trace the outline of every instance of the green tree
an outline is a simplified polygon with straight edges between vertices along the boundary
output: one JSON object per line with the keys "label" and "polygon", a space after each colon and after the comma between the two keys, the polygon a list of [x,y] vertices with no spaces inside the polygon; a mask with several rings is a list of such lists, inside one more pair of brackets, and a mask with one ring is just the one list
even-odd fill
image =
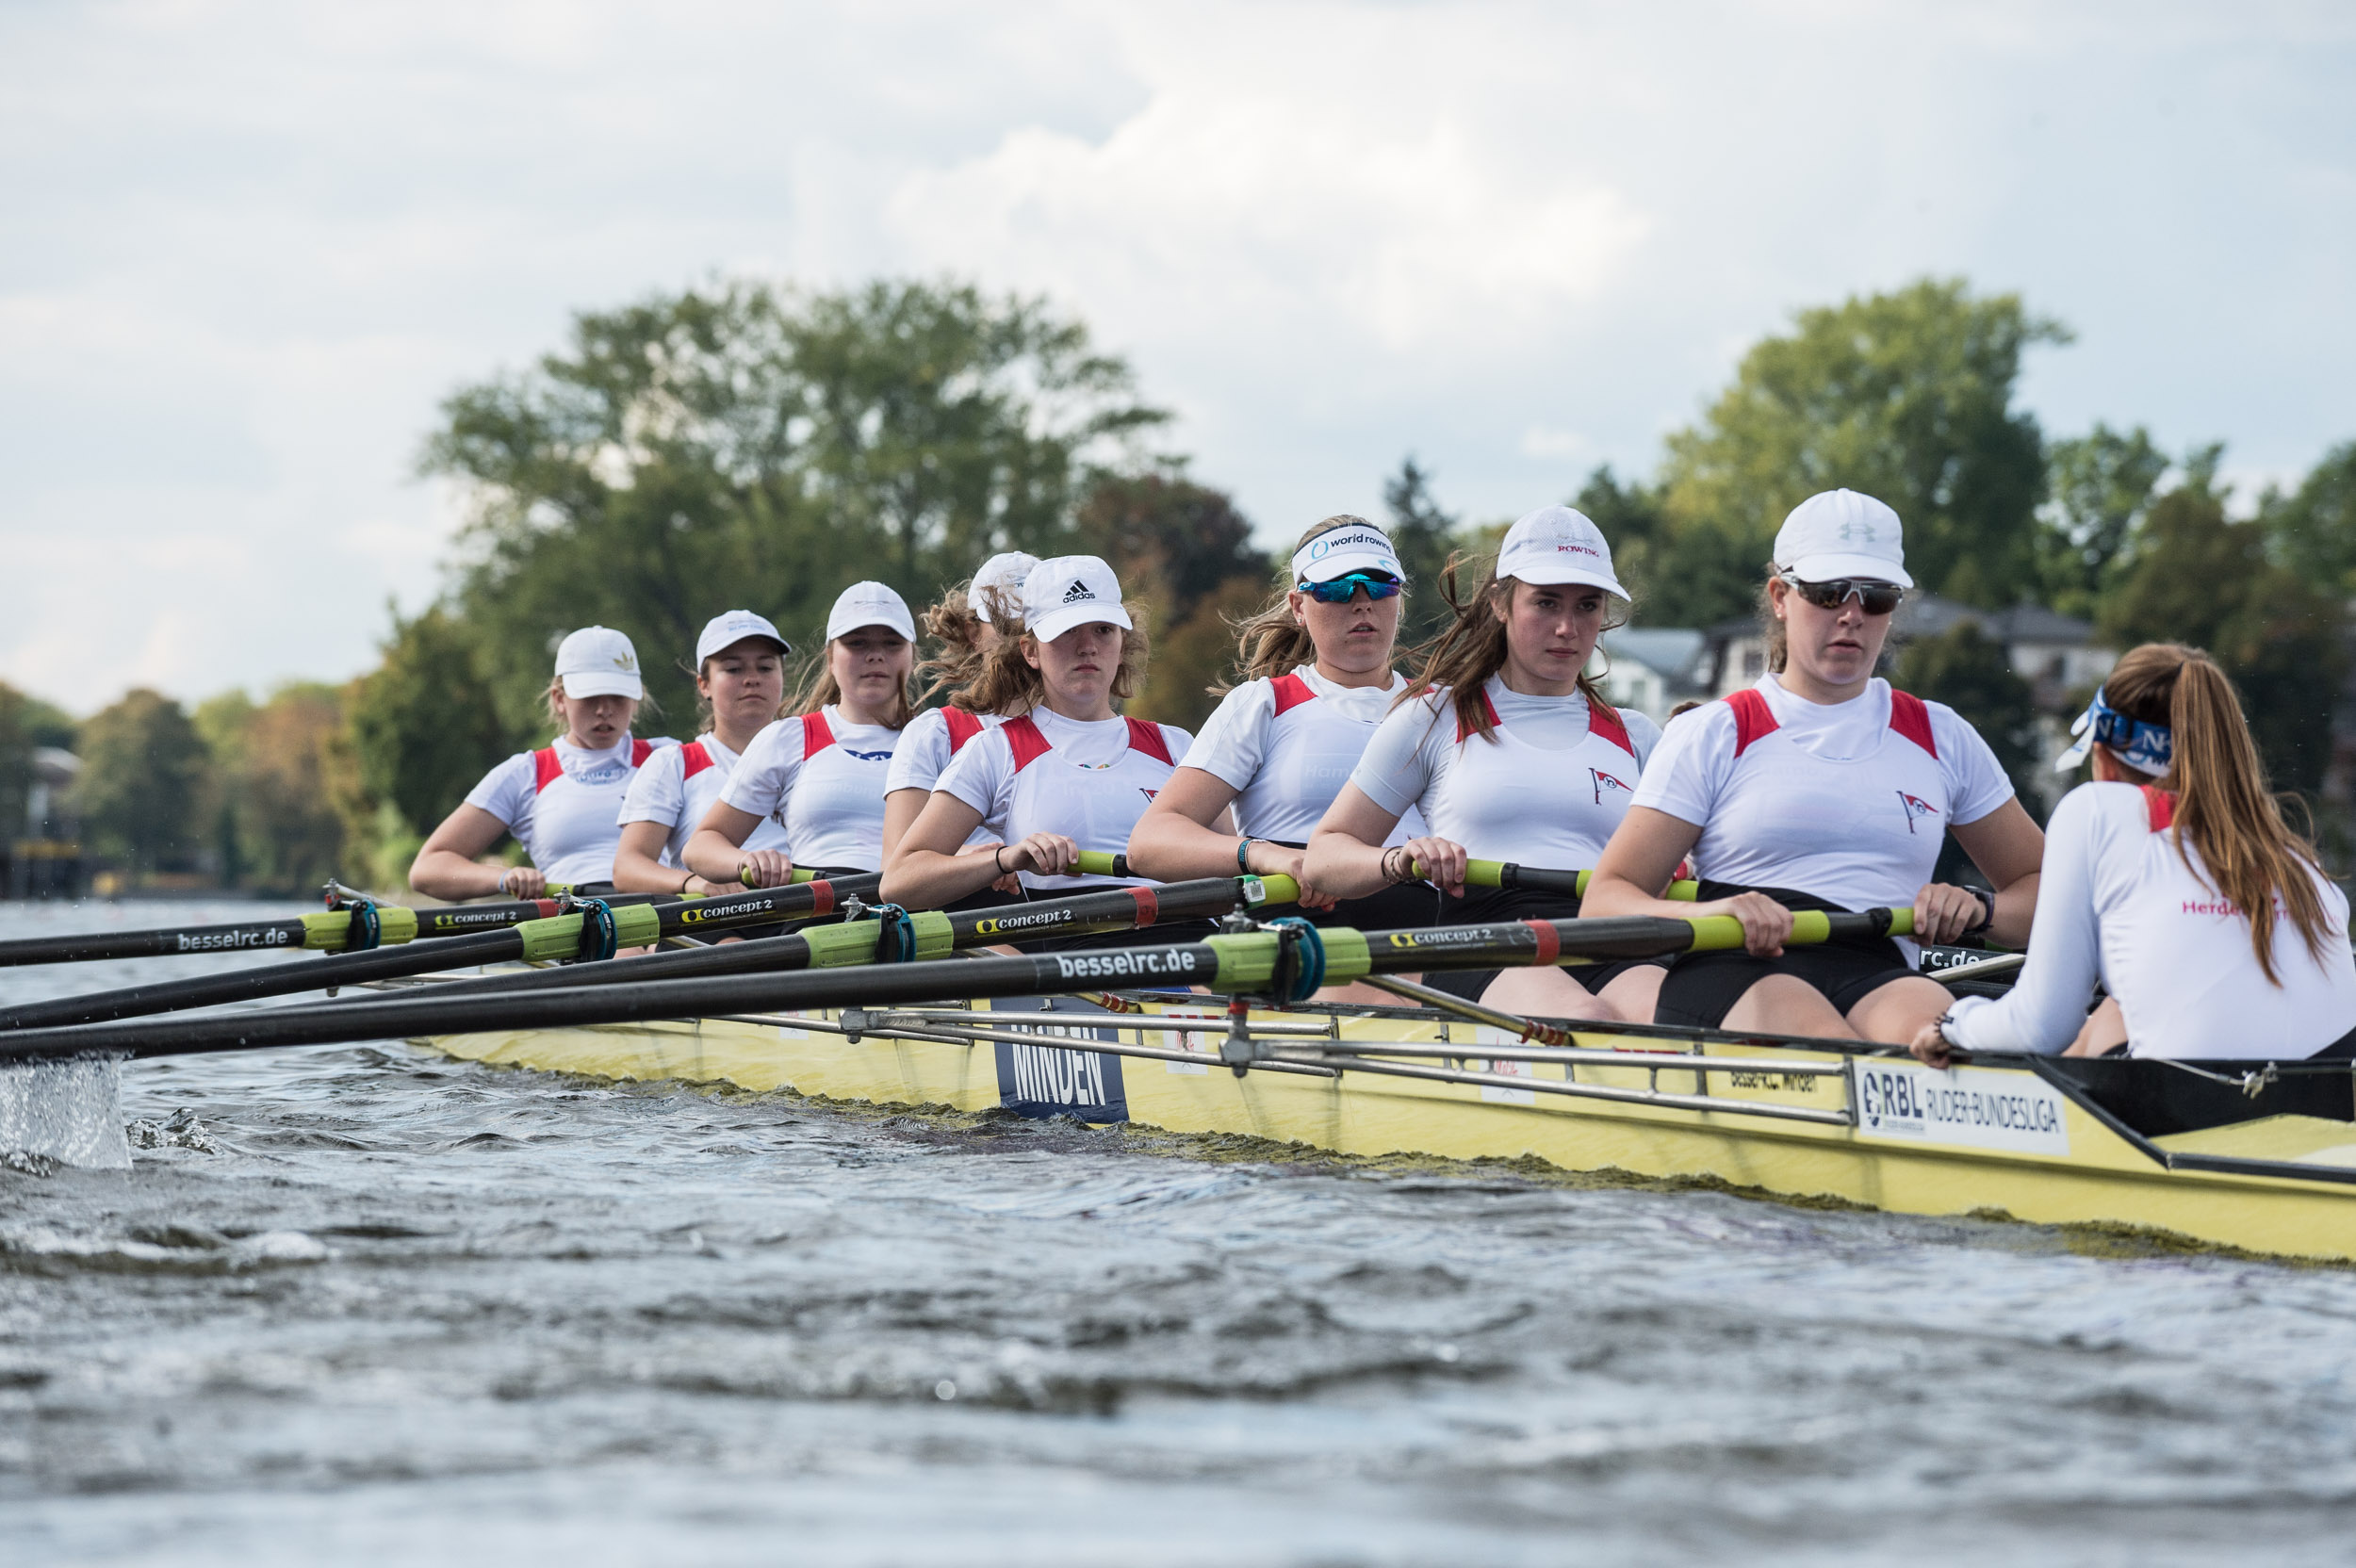
{"label": "green tree", "polygon": [[2098,421],[2090,434],[2053,443],[2048,455],[2050,503],[2041,515],[2037,534],[2038,572],[2049,606],[2063,612],[2088,618],[2131,565],[2138,532],[2169,462],[2141,425],[2124,435]]}
{"label": "green tree", "polygon": [[2037,718],[2032,688],[2012,670],[2004,644],[1988,636],[1976,623],[1966,619],[1937,636],[1910,640],[1900,651],[1892,682],[1901,690],[1948,705],[1980,732],[2033,812],[2044,788],[2037,768],[2038,754]]}
{"label": "green tree", "polygon": [[1726,531],[1710,528],[1672,528],[1660,491],[1634,480],[1622,483],[1607,465],[1593,471],[1571,503],[1598,525],[1612,547],[1615,573],[1632,596],[1631,620],[1647,626],[1707,626],[1751,613],[1765,556],[1743,546]]}
{"label": "green tree", "polygon": [[2098,626],[2106,638],[2122,650],[2145,642],[2183,642],[2206,648],[2234,680],[2242,695],[2255,739],[2275,785],[2315,795],[2331,756],[2331,722],[2344,662],[2342,600],[2269,559],[2267,531],[2262,523],[2231,521],[2214,480],[2217,450],[2199,453],[2187,482],[2154,502],[2145,522],[2134,566],[2101,609]]}
{"label": "green tree", "polygon": [[237,888],[246,884],[249,865],[239,810],[240,792],[237,785],[246,760],[248,730],[256,710],[249,694],[240,688],[213,696],[197,706],[190,720],[205,745],[209,761],[196,816],[215,856],[218,875],[223,887]]}
{"label": "green tree", "polygon": [[532,372],[457,392],[421,459],[425,471],[460,481],[473,508],[455,602],[479,631],[508,728],[529,728],[555,639],[585,623],[614,625],[637,640],[652,694],[672,713],[693,711],[687,656],[705,619],[740,603],[772,616],[798,642],[815,643],[833,595],[853,578],[880,577],[918,602],[1002,547],[1053,552],[1072,539],[1072,514],[1090,474],[1166,416],[1137,400],[1125,363],[1092,349],[1085,328],[1033,300],[988,297],[970,287],[894,281],[840,293],[808,293],[743,282],[578,317],[567,351],[546,356]]}
{"label": "green tree", "polygon": [[1388,519],[1386,531],[1398,551],[1409,583],[1398,642],[1402,650],[1422,644],[1447,626],[1451,614],[1441,589],[1448,557],[1461,547],[1459,515],[1442,509],[1431,488],[1432,475],[1411,453],[1402,458],[1399,472],[1383,482],[1383,494]]}
{"label": "green tree", "polygon": [[357,785],[347,809],[347,829],[356,841],[376,836],[380,807],[392,809],[394,829],[421,838],[452,810],[493,764],[520,746],[532,732],[518,735],[504,728],[474,631],[439,606],[409,620],[396,617],[379,667],[357,682],[348,704],[347,732]]}
{"label": "green tree", "polygon": [[2356,596],[2356,440],[2334,447],[2292,494],[2284,495],[2270,487],[2262,498],[2259,513],[2276,560],[2310,582],[2345,596]]}
{"label": "green tree", "polygon": [[200,846],[199,814],[205,784],[207,749],[188,714],[176,702],[153,690],[137,688],[83,725],[80,739],[83,768],[74,792],[87,829],[100,852],[125,857],[142,873],[189,858]]}
{"label": "green tree", "polygon": [[1252,542],[1252,526],[1225,493],[1192,482],[1172,467],[1163,472],[1100,477],[1075,516],[1078,546],[1104,557],[1115,568],[1132,603],[1144,606],[1153,645],[1146,684],[1127,709],[1133,714],[1196,728],[1216,703],[1205,690],[1227,669],[1235,650],[1231,621],[1256,612],[1274,588],[1272,564]]}
{"label": "green tree", "polygon": [[1792,334],[1757,343],[1699,424],[1671,435],[1661,484],[1669,532],[1680,542],[1697,530],[1717,532],[1728,545],[1696,557],[1711,570],[1727,558],[1748,562],[1740,597],[1709,576],[1692,586],[1667,581],[1688,606],[1675,619],[1699,625],[1744,612],[1780,522],[1790,509],[1813,492],[1838,487],[1855,488],[1889,502],[1905,520],[1909,571],[1926,588],[1977,604],[1996,606],[2017,598],[2034,569],[2034,515],[2045,484],[2042,437],[2034,416],[2011,407],[2023,352],[2034,344],[2069,340],[2059,323],[2029,315],[2017,294],[1975,298],[1962,280],[1923,280],[1900,290],[1799,312]]}

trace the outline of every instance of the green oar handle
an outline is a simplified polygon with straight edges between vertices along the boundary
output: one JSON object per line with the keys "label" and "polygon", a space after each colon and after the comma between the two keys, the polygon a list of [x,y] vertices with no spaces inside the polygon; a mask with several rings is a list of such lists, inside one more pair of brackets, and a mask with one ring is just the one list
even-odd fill
{"label": "green oar handle", "polygon": [[1080,874],[1127,878],[1134,875],[1124,855],[1084,851],[1076,857],[1075,872]]}
{"label": "green oar handle", "polygon": [[[794,868],[791,873],[789,880],[791,884],[806,884],[819,879],[819,873],[806,868]],[[740,870],[738,880],[744,888],[757,889],[761,885],[756,880],[752,868],[748,866]]]}
{"label": "green oar handle", "polygon": [[[1584,897],[1593,870],[1562,870],[1529,867],[1492,860],[1469,859],[1466,866],[1464,886],[1490,889],[1517,889],[1562,893],[1578,897]],[[1673,882],[1663,896],[1676,901],[1693,902],[1698,897],[1698,884],[1693,880]],[[1410,874],[1422,879],[1427,874],[1419,861],[1410,859]]]}

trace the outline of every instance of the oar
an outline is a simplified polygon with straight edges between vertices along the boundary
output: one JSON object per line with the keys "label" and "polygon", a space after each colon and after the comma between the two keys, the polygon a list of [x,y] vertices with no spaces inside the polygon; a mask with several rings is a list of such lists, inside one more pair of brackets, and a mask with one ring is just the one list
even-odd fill
{"label": "oar", "polygon": [[[1469,888],[1538,890],[1583,897],[1594,871],[1538,868],[1491,860],[1468,859],[1465,870],[1464,885]],[[1690,879],[1672,882],[1663,896],[1673,900],[1691,902],[1698,897],[1698,883]],[[1419,860],[1409,859],[1410,874],[1418,879],[1428,875]]]}
{"label": "oar", "polygon": [[[351,985],[483,963],[575,958],[597,939],[584,912],[527,920],[512,926],[415,947],[390,948],[257,967],[240,972],[78,995],[0,1009],[0,1028],[24,1029],[94,1022]],[[785,921],[829,913],[843,898],[873,895],[881,878],[869,875],[689,902],[629,905],[612,908],[615,947],[647,945],[666,936]]]}
{"label": "oar", "polygon": [[[1366,932],[1293,923],[1163,947],[1091,950],[673,980],[637,981],[523,994],[398,997],[246,1011],[146,1023],[110,1023],[36,1031],[0,1039],[0,1062],[54,1058],[95,1052],[141,1057],[366,1040],[906,1003],[954,997],[983,998],[1063,994],[1098,987],[1203,987],[1214,991],[1297,1002],[1317,988],[1380,972],[1612,960],[1740,947],[1744,939],[1738,920],[1719,916],[1696,918],[1626,917]],[[1791,945],[1841,937],[1910,934],[1911,909],[1874,909],[1857,913],[1795,912]]]}
{"label": "oar", "polygon": [[435,984],[434,994],[439,997],[559,989],[663,979],[920,960],[972,947],[1067,936],[1102,935],[1175,921],[1217,918],[1234,909],[1296,902],[1299,887],[1287,876],[1217,877],[1094,892],[966,911],[908,913],[906,930],[868,918],[747,942],[637,957],[622,963],[544,970]]}

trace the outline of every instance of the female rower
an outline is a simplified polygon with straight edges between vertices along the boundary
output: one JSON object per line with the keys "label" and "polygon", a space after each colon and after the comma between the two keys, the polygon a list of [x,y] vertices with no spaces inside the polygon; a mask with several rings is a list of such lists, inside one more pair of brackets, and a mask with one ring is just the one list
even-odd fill
{"label": "female rower", "polygon": [[[1744,950],[1680,956],[1662,983],[1656,1018],[1664,1023],[1903,1042],[1947,1007],[1948,991],[1914,970],[1911,945],[1876,937],[1784,950],[1793,910],[1912,906],[1915,936],[1938,943],[1978,930],[2007,945],[2026,939],[2043,841],[1984,739],[1950,709],[1896,691],[1872,675],[1906,587],[1900,518],[1881,501],[1841,489],[1813,496],[1792,512],[1777,535],[1765,590],[1770,670],[1754,686],[1672,722],[1591,882],[1587,915],[1735,916],[1744,928]],[[1997,892],[1929,883],[1945,832],[1952,832]],[[1658,896],[1663,879],[1690,855],[1703,876],[1700,903],[1677,905]]]}
{"label": "female rower", "polygon": [[[1465,896],[1466,862],[1476,857],[1567,871],[1590,867],[1619,822],[1660,731],[1644,714],[1612,709],[1584,672],[1608,617],[1610,597],[1628,598],[1613,573],[1609,545],[1592,520],[1567,507],[1546,507],[1524,516],[1508,531],[1494,568],[1469,598],[1457,602],[1452,565],[1447,594],[1458,615],[1382,725],[1310,841],[1305,870],[1320,891],[1345,898],[1365,897],[1420,874],[1449,896],[1439,918],[1452,923],[1568,918],[1579,911],[1576,897],[1530,890],[1488,890]],[[1648,1019],[1660,972],[1656,965],[1621,963],[1571,972],[1550,968],[1448,973],[1426,981],[1519,1012],[1575,1018]],[[1399,845],[1391,838],[1401,818],[1419,807],[1430,831]]]}
{"label": "female rower", "polygon": [[[924,617],[925,631],[941,643],[943,651],[919,668],[933,677],[935,692],[945,694],[945,705],[918,713],[904,729],[887,774],[882,845],[887,860],[926,803],[939,777],[953,757],[983,731],[1005,722],[1007,714],[973,711],[970,695],[1000,638],[999,624],[1020,622],[1023,583],[1039,558],[1011,550],[990,557],[965,585],[951,590]],[[976,830],[975,845],[993,841],[987,825]]]}
{"label": "female rower", "polygon": [[[1288,875],[1302,884],[1302,903],[1320,922],[1375,930],[1432,924],[1436,896],[1422,883],[1384,888],[1341,906],[1305,880],[1303,860],[1310,835],[1333,803],[1406,680],[1391,667],[1406,582],[1395,547],[1382,530],[1355,515],[1336,515],[1311,527],[1295,545],[1287,587],[1239,629],[1238,659],[1245,679],[1226,692],[1169,782],[1141,816],[1127,846],[1132,870],[1166,881],[1252,873]],[[1399,845],[1425,832],[1420,812],[1411,807],[1385,841]],[[1235,833],[1214,830],[1233,808]]]}
{"label": "female rower", "polygon": [[[818,873],[866,874],[880,870],[885,776],[900,733],[910,717],[915,626],[902,596],[879,581],[860,581],[842,591],[829,612],[826,642],[790,716],[761,729],[685,847],[687,868],[714,884],[771,887],[789,883],[796,865]],[[755,847],[751,836],[765,818],[782,828],[786,842],[777,848]]]}
{"label": "female rower", "polygon": [[[1006,627],[971,696],[976,710],[1019,714],[959,750],[884,870],[883,896],[910,907],[937,907],[977,891],[1002,874],[1017,873],[1029,890],[1068,891],[1137,884],[1075,874],[1078,853],[1122,853],[1137,818],[1168,779],[1192,739],[1183,728],[1119,716],[1113,703],[1133,694],[1143,673],[1147,643],[1122,604],[1120,584],[1108,564],[1094,556],[1065,556],[1042,561],[1024,580],[1021,634]],[[1006,843],[987,855],[958,852],[984,822],[1002,823]],[[1202,922],[1147,926],[1138,936],[1145,942],[1197,939]]]}
{"label": "female rower", "polygon": [[[541,897],[549,882],[595,887],[611,878],[619,829],[615,817],[633,776],[658,748],[676,745],[676,741],[634,739],[630,730],[644,692],[633,646],[623,632],[593,625],[569,633],[559,645],[546,708],[561,733],[549,746],[512,757],[492,770],[425,841],[412,866],[409,884],[419,893],[448,901],[498,894],[525,900]],[[477,863],[504,834],[513,834],[532,864],[503,868]]]}
{"label": "female rower", "polygon": [[[713,618],[703,629],[697,644],[696,688],[706,727],[694,743],[658,752],[633,777],[620,812],[620,837],[614,856],[613,879],[619,891],[709,894],[721,890],[685,868],[682,851],[734,772],[740,757],[782,708],[785,659],[792,647],[765,617],[739,609]],[[764,817],[744,844],[750,850],[783,849],[784,828]]]}
{"label": "female rower", "polygon": [[[2119,661],[2075,727],[2082,737],[2055,764],[2067,770],[2091,755],[2095,781],[2070,792],[2054,810],[2048,832],[2033,939],[2018,984],[2001,999],[1961,998],[1912,1040],[1915,1055],[1944,1067],[1951,1049],[2046,1054],[2102,1054],[2123,1043],[2132,1056],[2295,1059],[2356,1052],[2356,959],[2350,956],[2348,898],[2325,877],[2315,845],[2292,832],[2270,792],[2232,683],[2204,652],[2177,645],[2145,645]],[[2110,997],[2090,1021],[2086,1007],[2098,979]]]}

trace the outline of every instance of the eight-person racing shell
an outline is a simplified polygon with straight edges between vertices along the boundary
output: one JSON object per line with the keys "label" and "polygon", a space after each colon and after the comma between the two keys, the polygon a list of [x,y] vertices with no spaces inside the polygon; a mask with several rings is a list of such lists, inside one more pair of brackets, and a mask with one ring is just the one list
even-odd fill
{"label": "eight-person racing shell", "polygon": [[[1908,907],[1933,874],[1949,825],[1977,822],[2011,801],[2015,789],[1983,737],[1950,708],[1897,691],[1876,677],[1860,695],[1838,704],[1814,704],[1789,692],[1769,673],[1753,686],[1673,720],[1635,790],[1633,803],[1700,827],[1691,859],[1706,901],[1759,890],[1795,908]],[[1686,956],[1671,966],[1658,1014],[1663,1022],[1715,1024],[1761,972],[1801,972],[1844,1013],[1881,984],[1913,972],[1914,943],[1873,939],[1788,951],[1777,960],[1737,952]]]}
{"label": "eight-person racing shell", "polygon": [[[644,821],[663,824],[669,831],[661,863],[669,866],[684,866],[683,850],[714,802],[719,799],[741,759],[710,732],[684,745],[662,748],[638,768],[629,786],[616,825]],[[786,850],[787,842],[784,827],[771,818],[763,818],[742,847],[750,850]]]}
{"label": "eight-person racing shell", "polygon": [[2280,985],[2269,979],[2255,956],[2246,915],[2213,890],[2197,848],[2172,834],[2175,796],[2153,786],[2092,781],[2065,795],[2048,827],[2028,958],[2014,988],[2002,998],[1966,997],[1955,1002],[1940,1027],[1949,1043],[1973,1051],[2055,1054],[2070,1045],[2086,1021],[2087,1001],[2098,979],[2124,1014],[2131,1056],[2289,1060],[2312,1055],[2356,1031],[2356,959],[2348,941],[2348,900],[2340,889],[2313,871],[2330,926],[2319,963],[2279,905],[2270,950]]}
{"label": "eight-person racing shell", "polygon": [[580,885],[610,882],[620,830],[618,813],[635,776],[658,752],[678,748],[672,738],[638,739],[626,736],[614,746],[592,752],[561,738],[546,748],[515,755],[492,769],[465,800],[498,819],[523,848],[534,867],[552,882]]}
{"label": "eight-person racing shell", "polygon": [[[841,873],[879,871],[887,775],[902,732],[890,727],[852,724],[831,703],[820,711],[783,718],[770,724],[752,741],[718,797],[747,815],[766,818],[783,831],[785,853],[797,868]],[[764,847],[756,839],[744,847]]]}

